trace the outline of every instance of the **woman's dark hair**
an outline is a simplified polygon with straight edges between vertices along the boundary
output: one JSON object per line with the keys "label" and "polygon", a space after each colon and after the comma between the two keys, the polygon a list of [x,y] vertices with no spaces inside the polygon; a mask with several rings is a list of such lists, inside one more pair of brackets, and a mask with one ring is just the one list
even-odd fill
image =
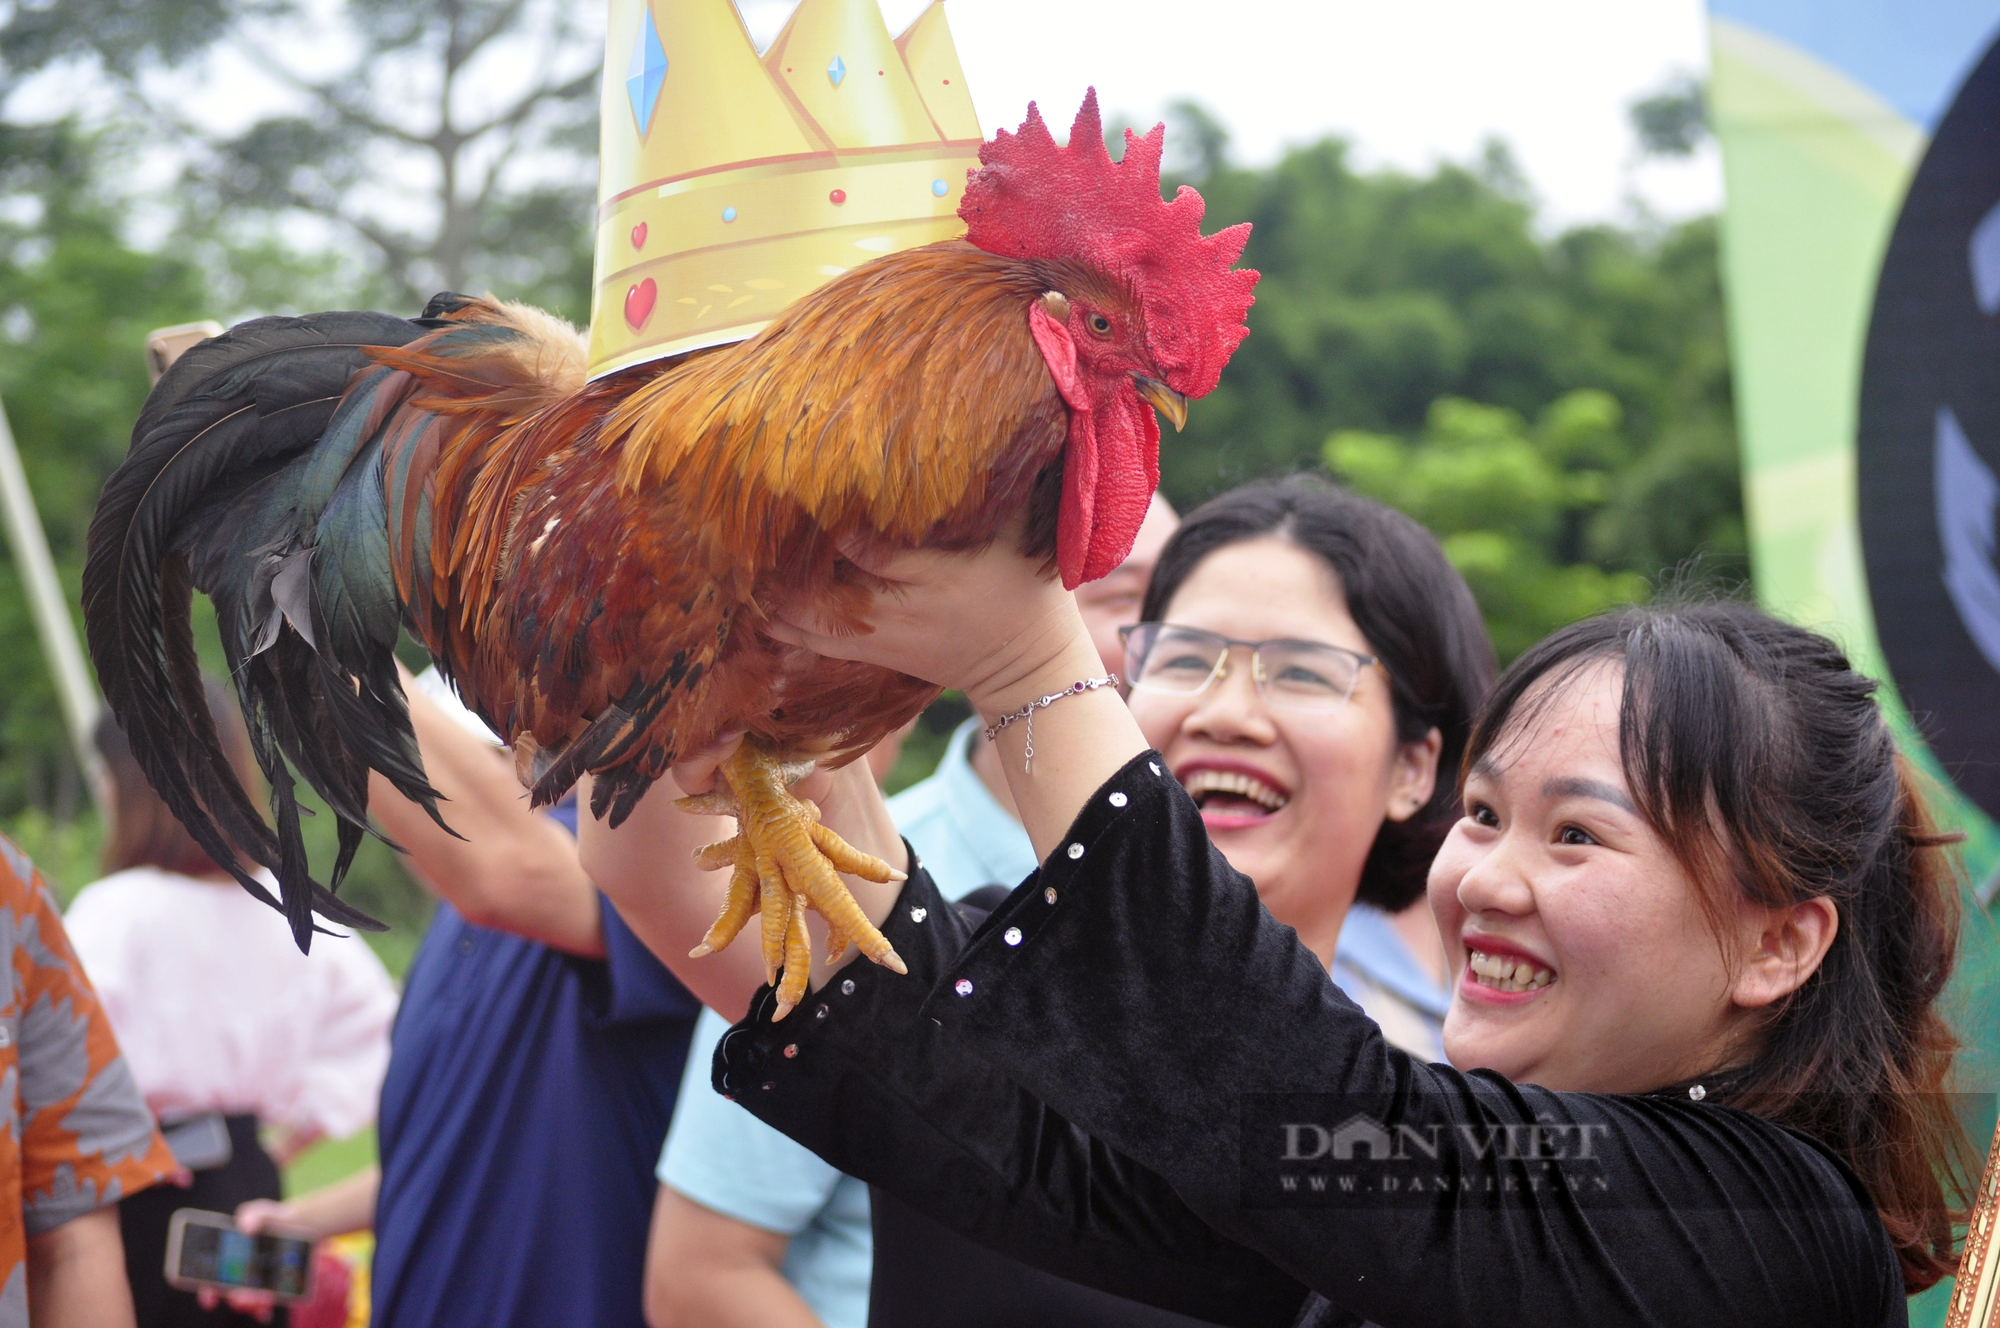
{"label": "woman's dark hair", "polygon": [[[110,873],[146,865],[193,877],[229,875],[194,840],[154,790],[133,755],[129,742],[108,709],[99,716],[93,734],[93,743],[104,760],[112,794],[112,810],[100,859],[103,869]],[[219,682],[203,678],[204,695],[225,755],[253,804],[259,797],[260,783],[247,731],[238,705]]]}
{"label": "woman's dark hair", "polygon": [[1736,602],[1627,608],[1565,627],[1523,655],[1500,680],[1475,726],[1466,758],[1475,763],[1581,674],[1610,660],[1622,664],[1621,760],[1638,811],[1681,864],[1718,939],[1726,948],[1724,923],[1744,901],[1775,908],[1825,896],[1839,913],[1836,935],[1820,966],[1790,996],[1765,1011],[1751,1060],[1706,1079],[1710,1097],[1805,1133],[1836,1151],[1866,1184],[1899,1254],[1908,1290],[1914,1294],[1955,1271],[1952,1222],[1976,1164],[1943,1090],[1957,1041],[1936,1006],[1954,965],[1959,927],[1957,876],[1921,794],[1874,698],[1875,688],[1828,639]]}
{"label": "woman's dark hair", "polygon": [[1432,860],[1458,813],[1458,769],[1475,712],[1494,679],[1494,653],[1472,593],[1429,532],[1411,518],[1315,476],[1297,475],[1247,484],[1204,503],[1189,515],[1166,546],[1153,571],[1142,609],[1142,620],[1158,622],[1186,579],[1207,556],[1226,546],[1269,536],[1286,540],[1321,558],[1336,573],[1349,612],[1388,675],[1399,740],[1419,743],[1434,726],[1443,737],[1436,786],[1427,804],[1404,822],[1384,821],[1364,865],[1357,899],[1394,912],[1422,896]]}

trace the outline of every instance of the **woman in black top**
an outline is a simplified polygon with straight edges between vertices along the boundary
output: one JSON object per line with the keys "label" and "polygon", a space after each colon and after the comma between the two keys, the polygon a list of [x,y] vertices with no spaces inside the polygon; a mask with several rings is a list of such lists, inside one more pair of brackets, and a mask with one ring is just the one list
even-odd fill
{"label": "woman in black top", "polygon": [[[1430,533],[1410,518],[1311,475],[1245,484],[1204,504],[1189,516],[1160,553],[1136,626],[1125,628],[1119,670],[1132,686],[1127,702],[1143,734],[1196,803],[1208,834],[1233,867],[1255,882],[1261,903],[1327,965],[1344,992],[1378,1022],[1386,1039],[1425,1060],[1441,1059],[1437,1016],[1380,981],[1381,949],[1335,955],[1351,908],[1359,899],[1394,913],[1422,898],[1431,861],[1457,817],[1457,773],[1478,705],[1494,681],[1493,653],[1472,594]],[[1194,1328],[1202,1322],[1054,1279],[969,1241],[878,1187],[869,1203],[875,1244],[869,1328],[1010,1328],[1027,1321],[1073,1328]],[[1370,658],[1390,685],[1354,689]],[[1266,642],[1249,661],[1227,649],[1231,639]],[[1012,879],[980,901],[981,917],[1008,894]],[[1421,913],[1433,951],[1442,958],[1427,906]]]}
{"label": "woman in black top", "polygon": [[[785,1023],[771,1025],[767,993],[717,1054],[718,1086],[822,1155],[980,1241],[1074,1279],[1220,1323],[1549,1323],[1902,1324],[1905,1296],[1951,1270],[1951,1228],[1940,1174],[1962,1159],[1962,1142],[1939,1094],[1953,1044],[1933,1006],[1951,967],[1956,923],[1945,863],[1870,692],[1829,642],[1738,605],[1628,612],[1568,628],[1520,660],[1501,683],[1470,743],[1465,805],[1430,882],[1457,984],[1445,1042],[1456,1071],[1395,1052],[1208,843],[1197,815],[1113,697],[1075,693],[1034,712],[1032,771],[1021,721],[999,731],[1011,788],[1045,865],[970,937],[919,872],[896,899],[864,892],[911,976],[849,964]],[[825,653],[880,659],[959,687],[994,721],[1095,671],[1072,606],[1002,543],[978,556],[907,555],[876,569],[902,586],[878,602],[874,634],[850,639],[798,628],[798,640]],[[821,801],[830,823],[894,861],[902,857],[863,780],[836,775]],[[645,931],[666,955],[705,926],[700,903],[656,908]],[[587,859],[602,885],[636,874],[637,844],[604,835]],[[743,970],[681,963],[690,983],[740,1007]],[[677,830],[657,813],[635,828],[655,853]]]}

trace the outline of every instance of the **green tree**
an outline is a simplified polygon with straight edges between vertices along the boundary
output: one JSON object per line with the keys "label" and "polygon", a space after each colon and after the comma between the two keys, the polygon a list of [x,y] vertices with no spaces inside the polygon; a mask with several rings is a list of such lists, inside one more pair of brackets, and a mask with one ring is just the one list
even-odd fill
{"label": "green tree", "polygon": [[[1354,170],[1347,144],[1332,139],[1294,149],[1267,169],[1236,167],[1199,120],[1190,139],[1203,145],[1187,176],[1199,174],[1211,221],[1254,223],[1243,261],[1263,273],[1245,340],[1214,393],[1193,408],[1186,431],[1163,446],[1163,487],[1183,507],[1249,478],[1346,458],[1334,468],[1457,539],[1455,557],[1479,585],[1506,655],[1569,616],[1645,592],[1646,582],[1697,557],[1710,575],[1740,579],[1745,565],[1740,491],[1714,223],[1706,218],[1666,228],[1595,225],[1544,235],[1510,155],[1492,144],[1473,166],[1443,165],[1426,176]],[[1424,470],[1514,471],[1534,451],[1547,478],[1594,486],[1586,503],[1559,484],[1541,492],[1562,504],[1531,532],[1504,488],[1387,478],[1368,458],[1395,457]],[[1559,421],[1585,404],[1615,410],[1615,455],[1591,466],[1543,454]],[[1539,549],[1542,565],[1509,567],[1488,534],[1506,534],[1505,550]]]}
{"label": "green tree", "polygon": [[1682,76],[1672,80],[1655,93],[1633,103],[1630,109],[1631,119],[1643,152],[1661,156],[1689,156],[1708,137],[1706,89],[1692,77]]}
{"label": "green tree", "polygon": [[[147,329],[195,318],[368,302],[409,312],[436,288],[492,290],[583,320],[588,308],[599,47],[560,0],[353,0],[332,8],[280,0],[32,0],[0,10],[0,100],[26,77],[64,67],[117,93],[118,109],[89,133],[72,124],[0,126],[0,383],[54,552],[75,597],[85,531],[100,483],[123,454],[146,387],[141,350]],[[70,819],[84,801],[18,580],[0,563],[0,821],[36,853],[63,892],[95,874],[96,818]],[[230,47],[290,87],[296,109],[223,136],[178,114],[175,92]],[[420,933],[429,902],[390,852],[371,840],[350,873],[347,896],[397,927],[377,945],[398,970]],[[175,150],[186,167],[172,196],[133,200],[106,186],[142,156]],[[172,238],[153,252],[131,246],[124,227],[135,205],[176,218]],[[331,77],[287,67],[283,51],[344,51]],[[331,861],[332,817],[307,822],[316,861]],[[298,218],[318,223],[327,244],[301,252],[293,239]],[[504,97],[480,95],[498,69],[508,70]]]}
{"label": "green tree", "polygon": [[1551,402],[1530,429],[1516,411],[1447,397],[1432,404],[1425,427],[1414,441],[1362,431],[1339,431],[1325,443],[1322,454],[1329,469],[1357,491],[1408,513],[1438,535],[1447,555],[1472,586],[1502,659],[1509,659],[1562,623],[1645,595],[1646,580],[1633,572],[1605,570],[1586,556],[1627,452],[1617,401],[1605,392],[1581,388]]}
{"label": "green tree", "polygon": [[[1246,262],[1264,272],[1246,343],[1161,459],[1166,493],[1183,507],[1249,477],[1322,464],[1434,524],[1478,588],[1508,654],[1563,618],[1642,591],[1644,581],[1700,553],[1727,574],[1742,568],[1741,507],[1713,223],[1541,231],[1520,173],[1502,147],[1425,174],[1358,171],[1337,139],[1304,146],[1257,170],[1232,163],[1222,125],[1195,106],[1175,108],[1178,172],[1202,186],[1212,223],[1254,222]],[[320,307],[340,289],[403,307],[451,278],[581,315],[587,307],[590,235],[589,78],[550,35],[543,79],[507,125],[460,116],[447,86],[464,86],[496,46],[563,19],[540,0],[357,0],[318,12],[353,30],[357,60],[342,78],[293,87],[302,108],[227,139],[137,123],[162,69],[180,78],[215,50],[305,19],[291,0],[83,0],[0,9],[0,83],[68,61],[102,72],[127,100],[116,141],[64,127],[6,129],[0,150],[0,330],[11,344],[0,377],[59,558],[73,579],[90,506],[144,396],[138,342],[147,326],[250,309]],[[0,589],[0,680],[20,702],[0,704],[0,812],[62,803],[63,744],[12,580]],[[103,187],[136,148],[169,141],[188,151],[191,166],[173,200],[184,226],[158,253],[133,248],[119,224],[132,202]],[[277,220],[359,206],[355,185],[380,166],[391,179],[427,160],[434,190],[395,234],[365,240],[366,209],[321,252],[293,252]],[[397,69],[427,90],[419,104],[399,105],[386,83]]]}
{"label": "green tree", "polygon": [[[80,579],[84,536],[99,487],[126,450],[131,426],[148,387],[141,351],[147,330],[201,313],[207,304],[199,270],[178,258],[132,250],[119,236],[117,209],[101,188],[98,168],[105,144],[68,123],[34,128],[0,125],[0,199],[11,204],[0,223],[0,389],[58,566],[74,595]],[[76,807],[82,793],[21,583],[9,558],[0,571],[0,776],[0,812],[35,805],[61,813]]]}
{"label": "green tree", "polygon": [[[345,297],[411,308],[439,289],[487,290],[535,302],[579,321],[587,316],[595,169],[596,99],[603,47],[564,0],[350,0],[332,7],[280,0],[66,0],[57,4],[17,4],[0,27],[0,87],[64,63],[103,75],[124,97],[126,123],[146,127],[154,146],[178,149],[187,165],[177,199],[187,236],[209,240],[208,256],[256,290],[257,253],[274,251],[285,220],[303,218],[327,228],[347,256]],[[242,57],[289,92],[293,106],[234,134],[220,134],[180,113],[177,93],[223,51]],[[297,60],[301,51],[327,62],[309,73]]]}

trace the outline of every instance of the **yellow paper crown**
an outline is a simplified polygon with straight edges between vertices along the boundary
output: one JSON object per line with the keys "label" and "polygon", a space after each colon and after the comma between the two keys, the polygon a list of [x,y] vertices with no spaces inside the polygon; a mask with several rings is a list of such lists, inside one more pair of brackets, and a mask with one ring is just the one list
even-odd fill
{"label": "yellow paper crown", "polygon": [[731,0],[611,0],[601,105],[601,167],[588,368],[592,379],[640,363],[751,336],[792,301],[871,257],[961,235],[965,228],[957,215],[968,168],[977,167],[981,133],[940,0],[935,0],[898,39],[891,39],[875,0],[803,0],[761,59]]}

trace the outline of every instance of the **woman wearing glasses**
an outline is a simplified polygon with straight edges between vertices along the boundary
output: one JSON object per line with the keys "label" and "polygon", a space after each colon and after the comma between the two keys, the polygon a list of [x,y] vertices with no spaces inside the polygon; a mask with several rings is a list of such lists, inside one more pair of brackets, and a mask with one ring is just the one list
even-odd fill
{"label": "woman wearing glasses", "polygon": [[[1441,1059],[1441,1008],[1387,918],[1422,898],[1429,865],[1457,813],[1456,778],[1473,714],[1493,679],[1493,654],[1472,595],[1428,532],[1405,516],[1310,476],[1247,485],[1208,502],[1190,516],[1158,561],[1136,626],[1124,630],[1128,704],[1144,735],[1196,802],[1210,837],[1279,921],[1289,925],[1394,1043],[1429,1060]],[[1349,913],[1357,899],[1377,910]]]}

